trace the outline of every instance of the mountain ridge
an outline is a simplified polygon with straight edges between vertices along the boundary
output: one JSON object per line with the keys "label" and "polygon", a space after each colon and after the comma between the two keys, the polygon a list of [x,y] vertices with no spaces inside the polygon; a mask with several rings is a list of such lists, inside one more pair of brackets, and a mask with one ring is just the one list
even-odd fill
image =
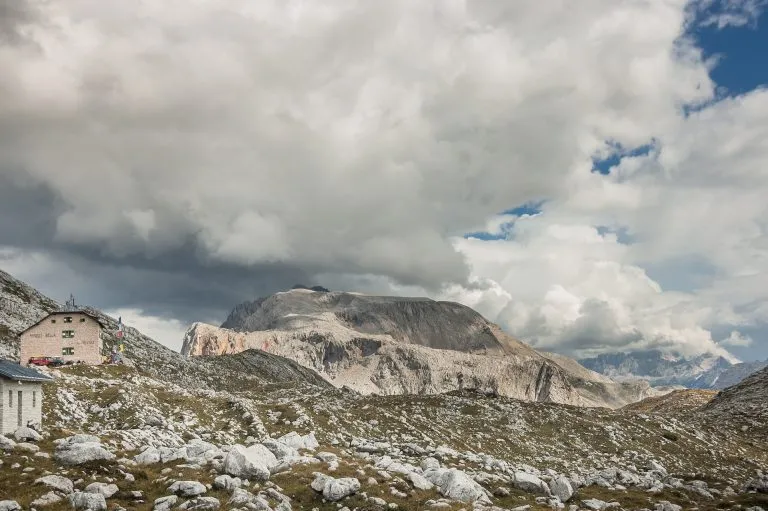
{"label": "mountain ridge", "polygon": [[655,387],[679,385],[687,388],[720,390],[738,383],[749,375],[767,366],[768,362],[733,362],[722,356],[714,354],[704,354],[692,357],[687,357],[677,354],[668,354],[660,350],[642,350],[633,352],[622,352],[602,354],[591,358],[580,359],[579,362],[587,368],[615,379],[623,381],[641,379],[645,380]]}
{"label": "mountain ridge", "polygon": [[396,394],[439,393],[471,388],[525,400],[554,402],[586,406],[616,407],[659,393],[643,382],[618,383],[578,365],[576,361],[555,354],[542,354],[511,336],[470,308],[460,304],[421,298],[379,296],[340,292],[315,292],[305,289],[293,289],[236,306],[221,327],[199,323],[192,324],[185,336],[181,354],[187,357],[214,356],[255,348],[289,358],[316,371],[337,386],[347,386],[363,393]]}

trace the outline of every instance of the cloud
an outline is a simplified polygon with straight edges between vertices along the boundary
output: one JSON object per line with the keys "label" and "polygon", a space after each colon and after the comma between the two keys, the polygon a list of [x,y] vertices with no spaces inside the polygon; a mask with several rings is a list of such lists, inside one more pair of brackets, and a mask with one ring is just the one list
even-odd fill
{"label": "cloud", "polygon": [[116,318],[121,317],[123,324],[128,327],[135,328],[141,332],[146,334],[151,333],[152,338],[168,347],[177,351],[181,350],[184,334],[189,326],[181,321],[154,316],[138,309],[117,309],[104,312]]}
{"label": "cloud", "polygon": [[[351,4],[344,2],[142,2],[106,9],[97,2],[0,2],[0,69],[0,242],[15,253],[13,265],[33,283],[65,297],[73,287],[107,310],[134,310],[137,317],[172,318],[183,322],[221,315],[239,301],[301,283],[361,291],[438,296],[467,302],[536,346],[578,353],[625,347],[672,346],[685,351],[724,350],[713,338],[714,329],[756,328],[766,323],[764,286],[738,284],[758,281],[766,272],[765,147],[767,106],[765,90],[717,102],[710,67],[687,32],[694,24],[737,25],[751,21],[763,5],[753,0],[720,2],[588,0],[571,9],[549,2],[440,1]],[[591,172],[594,158],[610,158],[617,147],[629,150],[607,176]],[[536,216],[497,215],[520,204],[542,204]],[[462,239],[463,234],[485,229],[499,240]],[[631,149],[651,144],[649,154],[632,153]]]}
{"label": "cloud", "polygon": [[744,347],[748,347],[753,344],[753,340],[750,336],[745,336],[741,333],[737,331],[732,331],[729,337],[719,342],[722,344],[728,346]]}

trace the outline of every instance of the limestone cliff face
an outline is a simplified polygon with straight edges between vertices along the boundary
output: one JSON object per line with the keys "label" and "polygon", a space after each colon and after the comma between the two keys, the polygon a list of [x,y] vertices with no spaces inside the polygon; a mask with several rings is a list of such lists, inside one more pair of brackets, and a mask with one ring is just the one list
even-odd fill
{"label": "limestone cliff face", "polygon": [[471,309],[457,304],[421,299],[365,296],[347,293],[322,293],[303,290],[292,290],[237,308],[225,323],[231,329],[196,323],[186,332],[182,352],[186,357],[229,354],[251,349],[257,349],[288,358],[316,371],[336,386],[346,386],[363,393],[394,394],[439,393],[462,389],[472,389],[526,400],[588,406],[618,407],[654,394],[645,383],[620,384],[583,368],[577,372],[552,357],[548,358],[509,336]]}

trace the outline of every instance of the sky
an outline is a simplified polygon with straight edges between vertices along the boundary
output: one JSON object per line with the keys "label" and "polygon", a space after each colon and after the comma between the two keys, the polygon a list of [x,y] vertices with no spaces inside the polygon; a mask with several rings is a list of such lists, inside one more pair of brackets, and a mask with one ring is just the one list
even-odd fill
{"label": "sky", "polygon": [[465,303],[534,347],[584,357],[606,352],[659,349],[691,356],[708,352],[742,360],[768,359],[768,23],[766,0],[609,0],[509,2],[446,0],[372,2],[277,0],[162,0],[109,4],[95,0],[0,0],[0,267],[62,302],[73,292],[78,301],[110,312],[169,346],[179,348],[184,330],[195,320],[219,324],[235,304],[300,284],[371,293],[426,296]]}

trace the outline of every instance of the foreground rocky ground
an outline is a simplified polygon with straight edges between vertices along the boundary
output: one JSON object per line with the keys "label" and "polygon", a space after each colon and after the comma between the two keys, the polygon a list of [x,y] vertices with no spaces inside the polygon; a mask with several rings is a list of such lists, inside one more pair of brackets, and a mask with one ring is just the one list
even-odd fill
{"label": "foreground rocky ground", "polygon": [[0,511],[19,509],[179,509],[194,510],[217,509],[420,509],[660,509],[768,509],[768,432],[764,420],[699,412],[697,398],[691,408],[653,405],[659,412],[595,409],[518,401],[466,391],[434,396],[363,396],[333,388],[294,365],[279,366],[279,360],[255,351],[187,365],[133,368],[124,366],[74,367],[51,371],[57,381],[46,388],[43,435],[20,431],[15,438],[0,438]]}

